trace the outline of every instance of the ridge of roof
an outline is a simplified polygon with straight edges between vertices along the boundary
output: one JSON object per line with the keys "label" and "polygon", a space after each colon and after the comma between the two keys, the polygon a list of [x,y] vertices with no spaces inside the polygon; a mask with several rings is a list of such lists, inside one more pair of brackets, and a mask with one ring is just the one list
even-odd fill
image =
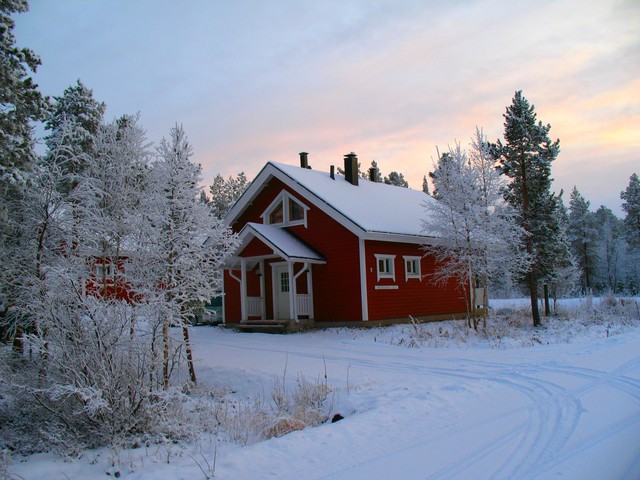
{"label": "ridge of roof", "polygon": [[351,185],[342,175],[335,174],[335,179],[330,178],[329,173],[276,162],[267,162],[319,198],[328,205],[367,232],[384,234],[428,237],[422,227],[422,219],[425,214],[424,202],[435,201],[432,197],[422,191],[360,179],[358,186]]}

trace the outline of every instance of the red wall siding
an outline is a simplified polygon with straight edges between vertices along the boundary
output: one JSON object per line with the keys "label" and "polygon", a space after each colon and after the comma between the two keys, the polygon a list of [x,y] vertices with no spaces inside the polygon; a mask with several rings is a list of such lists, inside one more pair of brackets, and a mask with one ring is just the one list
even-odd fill
{"label": "red wall siding", "polygon": [[240,283],[234,279],[230,277],[229,272],[225,269],[223,278],[224,284],[224,317],[226,323],[236,323],[241,321],[240,289]]}
{"label": "red wall siding", "polygon": [[[301,225],[288,227],[296,236],[325,256],[327,263],[323,265],[312,265],[314,306],[315,320],[320,321],[335,321],[358,320],[362,318],[361,307],[358,238],[348,230],[312,204],[309,200],[299,196],[277,179],[272,179],[233,226],[234,231],[239,231],[246,222],[262,222],[261,215],[277,195],[284,189],[311,209],[307,213],[307,228]],[[265,272],[268,282],[267,294],[268,314],[272,314],[271,284],[271,269],[267,268]],[[303,274],[298,280],[298,286],[307,285]],[[247,248],[252,247],[253,242]]]}
{"label": "red wall siding", "polygon": [[[433,315],[464,312],[466,308],[462,291],[454,281],[445,286],[433,286],[428,275],[434,271],[434,259],[430,256],[421,258],[421,267],[422,279],[410,278],[405,281],[405,266],[403,256],[422,256],[420,245],[374,241],[365,241],[367,288],[369,312],[369,319],[376,320],[394,318],[404,318],[410,316]],[[394,264],[395,270],[395,279],[383,279],[377,280],[377,268],[375,254],[383,254],[396,255]],[[376,290],[375,285],[396,285],[399,289],[389,290]]]}
{"label": "red wall siding", "polygon": [[245,257],[251,257],[256,256],[269,255],[273,253],[272,249],[256,238],[253,238],[249,243],[242,251],[237,253],[237,255]]}

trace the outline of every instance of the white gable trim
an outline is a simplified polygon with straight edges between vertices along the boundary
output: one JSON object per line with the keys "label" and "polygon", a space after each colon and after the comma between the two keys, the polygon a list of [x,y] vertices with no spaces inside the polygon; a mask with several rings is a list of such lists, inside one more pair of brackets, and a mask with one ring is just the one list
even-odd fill
{"label": "white gable trim", "polygon": [[269,162],[265,166],[260,172],[248,188],[229,211],[223,221],[228,225],[232,225],[248,206],[250,206],[253,199],[263,188],[263,186],[270,177],[276,178],[281,181],[287,186],[332,218],[337,222],[359,237],[363,237],[365,230],[343,214],[338,210],[317,196],[311,191],[287,175]]}
{"label": "white gable trim", "polygon": [[[271,203],[261,215],[262,220],[264,225],[283,226],[303,225],[307,229],[307,213],[310,208],[297,198],[293,196],[286,190],[283,190]],[[304,209],[303,220],[295,220],[293,221],[289,219],[289,202],[293,201]],[[283,206],[283,223],[273,224],[269,223],[269,216],[280,202]]]}

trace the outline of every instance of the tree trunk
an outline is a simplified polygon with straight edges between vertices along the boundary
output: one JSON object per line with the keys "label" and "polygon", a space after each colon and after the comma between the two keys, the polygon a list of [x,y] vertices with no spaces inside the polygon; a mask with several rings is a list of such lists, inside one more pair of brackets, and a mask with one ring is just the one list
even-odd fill
{"label": "tree trunk", "polygon": [[546,317],[550,316],[551,312],[550,313],[549,293],[549,288],[547,283],[546,282],[543,286],[544,298],[545,311],[545,315]]}
{"label": "tree trunk", "polygon": [[163,389],[168,391],[169,385],[169,320],[166,318],[164,318],[163,325]]}
{"label": "tree trunk", "polygon": [[536,276],[533,272],[529,272],[527,276],[528,280],[530,294],[531,304],[533,323],[534,327],[541,325],[539,309],[538,304],[538,291],[537,280]]}
{"label": "tree trunk", "polygon": [[22,356],[24,353],[24,340],[23,336],[24,334],[22,327],[19,323],[16,327],[15,335],[14,336],[12,346],[12,351],[15,356]]}
{"label": "tree trunk", "polygon": [[197,384],[197,380],[195,370],[193,359],[192,349],[190,343],[189,332],[188,328],[185,324],[183,327],[183,336],[185,343],[186,354],[187,360],[188,369],[191,381],[195,385]]}

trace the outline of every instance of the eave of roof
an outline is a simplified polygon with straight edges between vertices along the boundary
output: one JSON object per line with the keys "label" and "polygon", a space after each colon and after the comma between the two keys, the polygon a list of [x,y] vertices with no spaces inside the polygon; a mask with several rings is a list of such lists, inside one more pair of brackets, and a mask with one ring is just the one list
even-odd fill
{"label": "eave of roof", "polygon": [[288,261],[314,263],[319,264],[327,262],[325,257],[312,248],[307,245],[293,234],[285,229],[268,225],[249,222],[244,226],[239,235],[239,237],[242,247],[247,245],[252,238],[256,238],[273,250],[274,254],[279,256]]}

